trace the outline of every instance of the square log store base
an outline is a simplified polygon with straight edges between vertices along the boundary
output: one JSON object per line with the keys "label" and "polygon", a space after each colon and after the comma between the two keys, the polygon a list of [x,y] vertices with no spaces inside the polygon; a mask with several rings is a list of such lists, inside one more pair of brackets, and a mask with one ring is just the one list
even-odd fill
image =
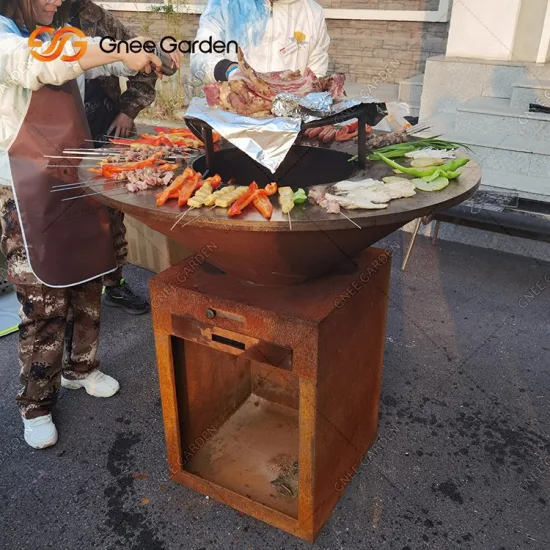
{"label": "square log store base", "polygon": [[168,459],[172,480],[312,543],[329,518],[347,482],[376,437],[390,276],[390,253],[370,247],[358,257],[355,272],[337,272],[301,285],[282,287],[261,287],[241,282],[191,258],[152,278],[150,287]]}

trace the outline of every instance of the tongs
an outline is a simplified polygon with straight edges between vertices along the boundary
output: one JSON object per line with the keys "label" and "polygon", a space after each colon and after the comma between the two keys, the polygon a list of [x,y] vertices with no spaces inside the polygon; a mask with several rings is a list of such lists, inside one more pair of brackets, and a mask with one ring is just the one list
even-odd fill
{"label": "tongs", "polygon": [[535,103],[531,103],[529,106],[529,112],[550,114],[550,106],[546,106],[539,104]]}

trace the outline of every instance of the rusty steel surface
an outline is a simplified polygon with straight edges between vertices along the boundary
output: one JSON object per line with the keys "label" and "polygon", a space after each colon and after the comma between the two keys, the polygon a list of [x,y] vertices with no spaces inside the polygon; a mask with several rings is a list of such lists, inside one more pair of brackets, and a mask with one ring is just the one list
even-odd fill
{"label": "rusty steel surface", "polygon": [[[329,214],[319,206],[308,203],[296,207],[291,213],[291,225],[287,215],[282,214],[276,197],[272,198],[274,213],[271,220],[266,220],[254,208],[249,208],[240,216],[229,218],[225,208],[190,210],[178,225],[173,227],[178,216],[187,210],[177,207],[177,201],[172,200],[160,208],[156,206],[155,196],[158,191],[153,189],[137,193],[115,191],[123,185],[110,183],[93,187],[99,200],[136,218],[143,223],[198,253],[211,244],[216,250],[207,260],[227,273],[254,284],[276,286],[297,284],[328,273],[338,264],[345,263],[352,269],[355,265],[353,258],[360,252],[414,219],[430,215],[437,211],[459,204],[474,194],[480,184],[481,174],[479,166],[473,161],[464,167],[462,176],[442,191],[429,193],[419,191],[415,197],[391,201],[385,210],[345,210],[345,215],[362,228],[360,229],[340,214]],[[374,162],[370,168],[354,170],[353,177],[363,176],[378,179],[393,174],[392,168],[381,162]],[[332,154],[343,154],[345,166],[354,144],[337,144]],[[313,173],[310,179],[305,178],[301,186],[306,187],[317,184]],[[314,147],[306,147],[319,159],[319,153],[328,151]],[[90,176],[83,164],[80,171],[83,179]]]}
{"label": "rusty steel surface", "polygon": [[[358,465],[376,437],[388,301],[391,255],[388,251],[371,248],[359,254],[354,271],[342,270],[304,284],[268,289],[249,284],[203,265],[188,271],[192,258],[157,275],[150,281],[151,297],[169,468],[173,480],[312,543],[343,494],[341,481]],[[342,301],[342,296],[353,286],[353,299]]]}

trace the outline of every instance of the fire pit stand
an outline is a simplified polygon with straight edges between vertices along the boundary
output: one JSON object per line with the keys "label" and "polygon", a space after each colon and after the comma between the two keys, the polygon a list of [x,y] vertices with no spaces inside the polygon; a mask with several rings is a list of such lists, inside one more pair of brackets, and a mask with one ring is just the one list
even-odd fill
{"label": "fire pit stand", "polygon": [[390,253],[372,247],[356,258],[357,266],[353,272],[337,272],[301,285],[269,288],[251,285],[204,265],[198,267],[196,256],[152,278],[150,287],[169,467],[173,480],[312,543],[329,518],[349,478],[376,437],[390,274]]}

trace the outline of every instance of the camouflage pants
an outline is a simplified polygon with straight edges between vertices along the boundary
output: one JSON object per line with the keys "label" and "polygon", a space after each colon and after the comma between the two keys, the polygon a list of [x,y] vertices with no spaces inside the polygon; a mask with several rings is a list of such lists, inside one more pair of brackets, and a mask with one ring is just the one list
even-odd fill
{"label": "camouflage pants", "polygon": [[17,398],[22,414],[29,418],[48,414],[54,403],[60,386],[61,372],[68,379],[81,379],[98,367],[96,355],[98,345],[101,292],[101,281],[97,280],[70,288],[52,288],[41,284],[34,275],[28,263],[15,203],[10,188],[0,187],[0,222],[2,233],[0,243],[2,251],[8,259],[8,279],[16,284],[17,295],[21,306],[21,323],[19,331],[19,357],[22,386]]}
{"label": "camouflage pants", "polygon": [[61,374],[68,379],[80,379],[85,377],[92,371],[98,368],[96,356],[98,346],[100,319],[101,285],[100,279],[85,284],[63,289],[54,289],[41,284],[31,285],[16,285],[17,295],[22,307],[19,334],[19,359],[21,370],[21,389],[16,399],[22,412],[28,419],[50,412],[59,390]]}
{"label": "camouflage pants", "polygon": [[126,228],[124,224],[124,213],[115,209],[107,208],[110,220],[113,239],[113,244],[115,249],[118,269],[117,270],[103,277],[103,284],[107,287],[118,286],[122,277],[123,266],[125,265],[128,251],[128,244],[125,237],[126,235]]}

